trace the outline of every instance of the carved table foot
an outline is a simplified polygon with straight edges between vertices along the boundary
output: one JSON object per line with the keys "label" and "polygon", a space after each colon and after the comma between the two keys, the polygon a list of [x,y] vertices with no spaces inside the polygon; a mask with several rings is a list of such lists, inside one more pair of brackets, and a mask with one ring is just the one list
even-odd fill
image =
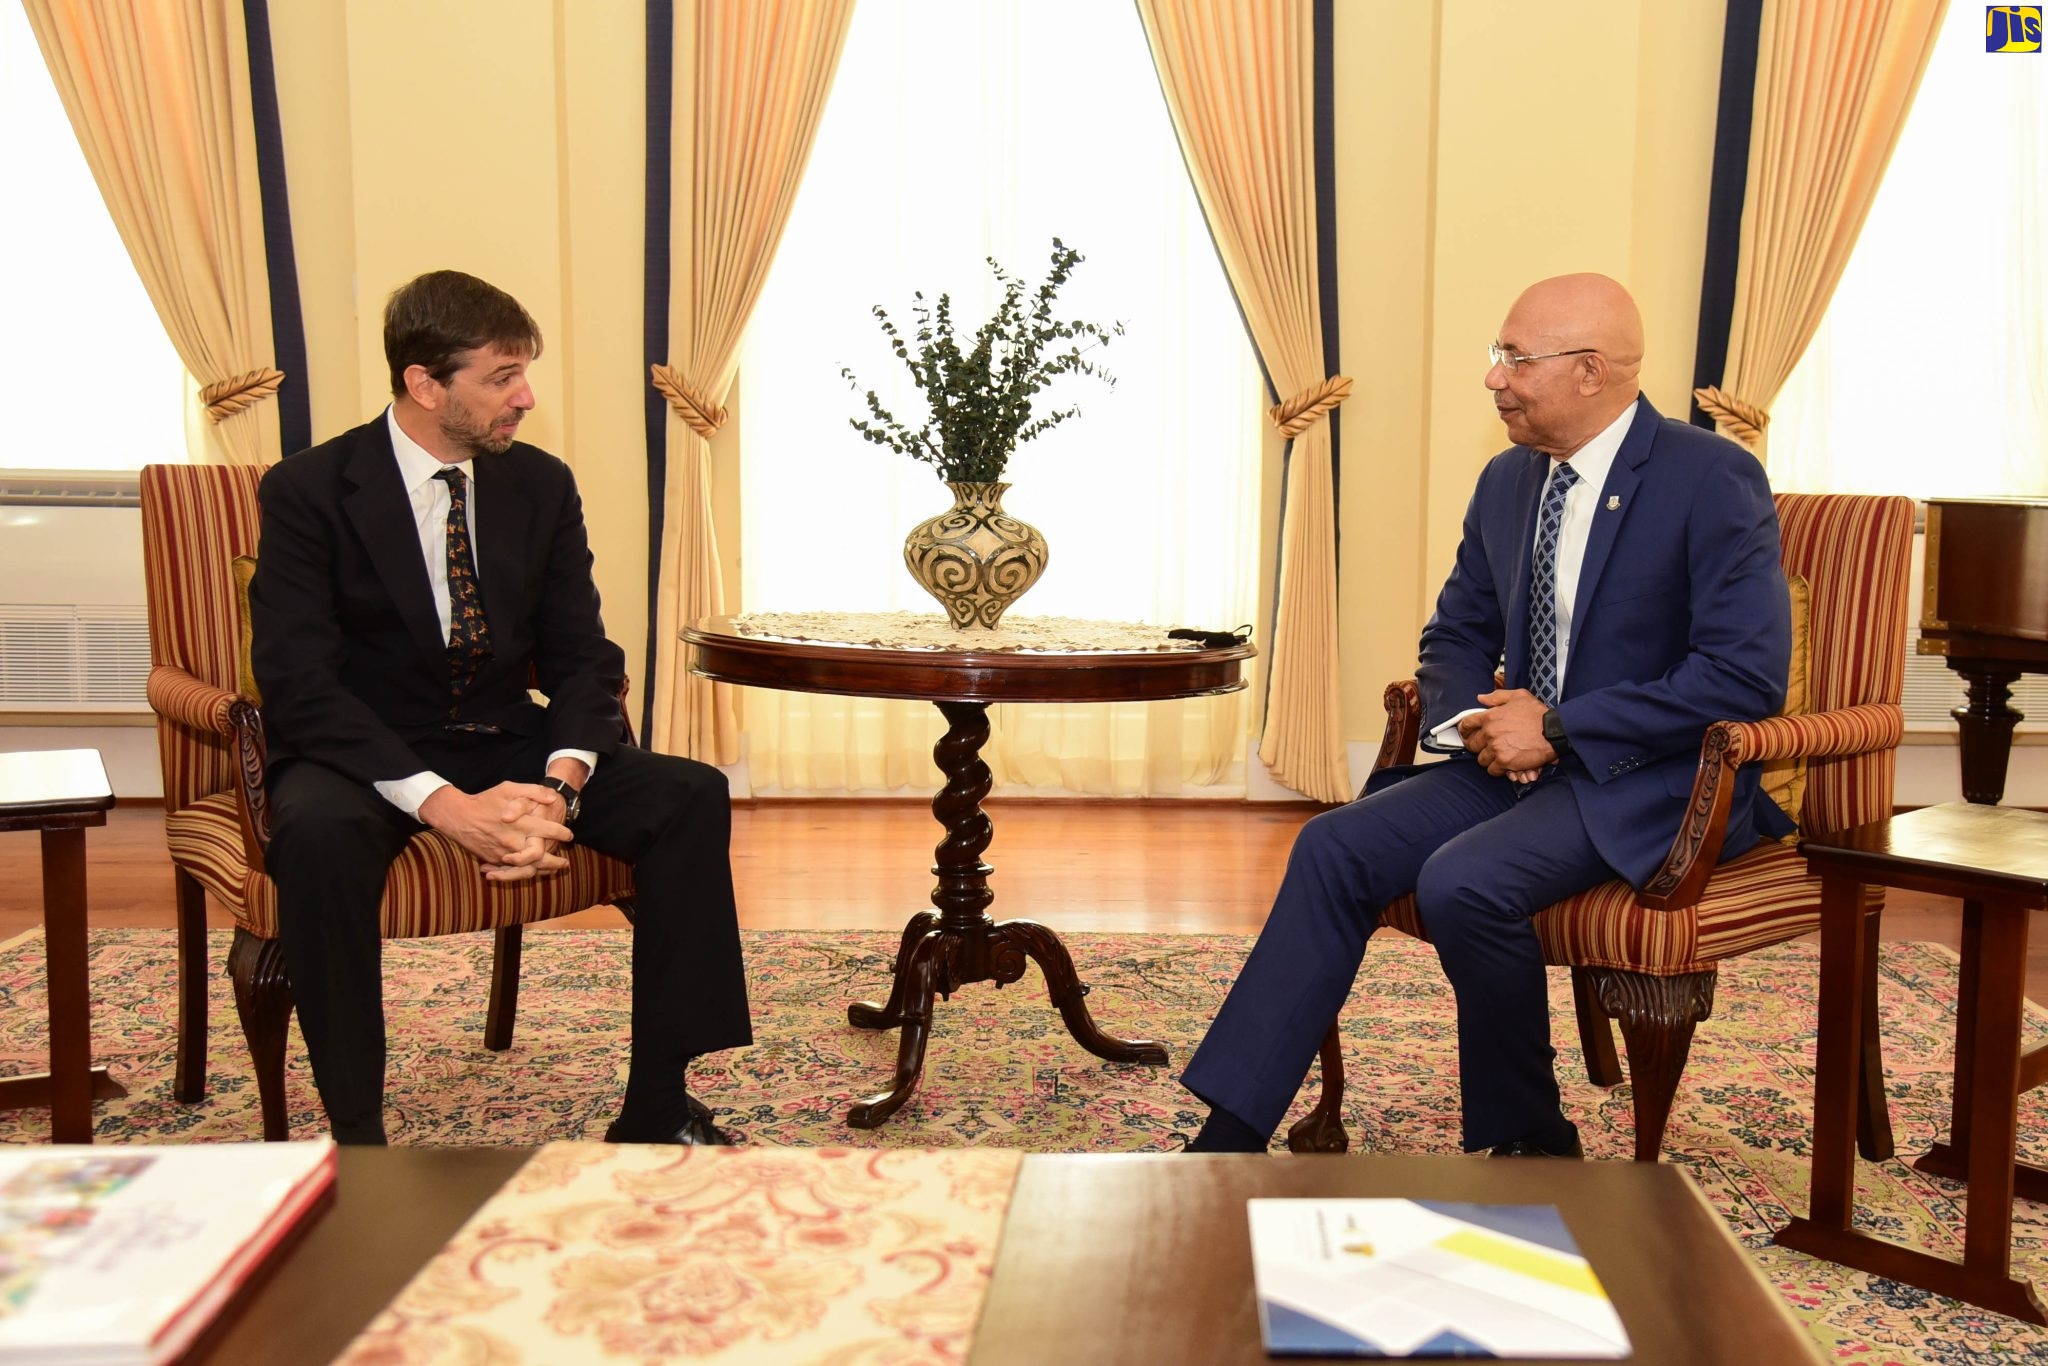
{"label": "carved table foot", "polygon": [[1057,1006],[1072,1037],[1092,1054],[1110,1061],[1163,1065],[1169,1062],[1167,1051],[1157,1042],[1142,1039],[1124,1040],[1105,1034],[1093,1019],[1084,1001],[1088,988],[1081,983],[1071,958],[1058,936],[1045,926],[1027,919],[1000,922],[990,935],[994,952],[999,956],[1004,948],[1021,952],[1037,963],[1045,977],[1052,1002]]}
{"label": "carved table foot", "polygon": [[[913,916],[904,929],[892,969],[892,983],[890,996],[885,1004],[863,1001],[851,1003],[848,1008],[848,1020],[853,1027],[878,1030],[896,1027],[904,1022],[908,969],[920,942],[940,924],[936,912],[924,911]],[[927,1000],[926,1013],[928,1019],[930,1006]]]}
{"label": "carved table foot", "polygon": [[[950,945],[944,933],[936,930],[923,936],[899,965],[888,1007],[870,1008],[872,1019],[894,1012],[890,1024],[901,1028],[895,1078],[890,1089],[854,1104],[847,1116],[850,1127],[872,1130],[887,1121],[909,1097],[920,1082],[932,1017],[932,1005]],[[849,1008],[855,1024],[862,1027],[890,1027],[864,1025],[859,1017],[865,1002]]]}

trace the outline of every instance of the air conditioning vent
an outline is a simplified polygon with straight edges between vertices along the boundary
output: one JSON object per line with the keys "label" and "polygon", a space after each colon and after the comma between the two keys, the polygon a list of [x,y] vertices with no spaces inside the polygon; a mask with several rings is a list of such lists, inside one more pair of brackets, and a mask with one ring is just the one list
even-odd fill
{"label": "air conditioning vent", "polygon": [[147,711],[146,684],[150,663],[146,613],[141,606],[0,604],[0,710],[80,709],[115,711]]}

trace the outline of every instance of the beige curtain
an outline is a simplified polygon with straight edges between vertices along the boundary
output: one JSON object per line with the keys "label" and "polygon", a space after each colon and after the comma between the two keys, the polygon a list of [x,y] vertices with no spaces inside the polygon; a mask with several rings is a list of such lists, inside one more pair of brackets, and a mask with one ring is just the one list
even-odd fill
{"label": "beige curtain", "polygon": [[[276,405],[266,402],[284,378],[274,361],[245,26],[239,0],[24,0],[38,43],[122,240],[182,362],[202,386],[201,395],[230,463],[262,465],[277,458],[280,438]],[[120,357],[81,357],[79,363],[106,365],[117,376]]]}
{"label": "beige curtain", "polygon": [[1309,0],[1138,0],[1138,7],[1190,173],[1254,343],[1275,386],[1285,398],[1271,417],[1292,443],[1283,518],[1278,607],[1269,640],[1270,694],[1260,756],[1277,780],[1315,799],[1334,803],[1351,797],[1342,731],[1337,659],[1334,479],[1328,414],[1349,392],[1350,380],[1324,374],[1314,178],[1312,9]]}
{"label": "beige curtain", "polygon": [[657,646],[651,742],[655,748],[723,765],[737,761],[740,746],[731,690],[683,672],[678,632],[685,622],[726,608],[711,512],[710,439],[728,417],[723,404],[736,372],[741,338],[780,239],[826,102],[852,11],[852,0],[697,0],[693,21],[675,25],[675,70],[692,74],[694,98],[675,102],[672,184],[690,197],[674,216],[671,251],[676,268],[669,318],[670,361],[653,367],[653,383],[670,402],[660,586],[655,612]]}
{"label": "beige curtain", "polygon": [[1754,115],[1729,346],[1720,384],[1694,391],[1704,411],[1715,419],[1719,430],[1763,454],[1770,407],[1817,330],[1867,215],[1939,32],[1946,0],[1846,0],[1820,5],[1803,0],[1770,0],[1761,19],[1754,100]]}

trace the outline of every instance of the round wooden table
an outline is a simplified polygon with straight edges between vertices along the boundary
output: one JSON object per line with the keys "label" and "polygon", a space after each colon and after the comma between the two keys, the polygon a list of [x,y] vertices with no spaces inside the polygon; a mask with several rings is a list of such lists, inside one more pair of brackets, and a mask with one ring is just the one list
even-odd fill
{"label": "round wooden table", "polygon": [[1164,650],[976,650],[974,632],[961,633],[959,649],[917,649],[742,634],[731,616],[703,618],[682,630],[693,674],[730,684],[846,695],[933,701],[949,728],[933,749],[935,762],[946,778],[931,807],[947,833],[935,849],[933,911],[918,912],[904,928],[888,1001],[850,1004],[849,1021],[858,1028],[902,1030],[893,1087],[853,1105],[847,1121],[855,1128],[878,1128],[910,1097],[921,1077],[935,994],[949,995],[969,983],[1018,981],[1028,959],[1038,964],[1069,1032],[1085,1049],[1107,1060],[1165,1065],[1168,1054],[1156,1041],[1110,1037],[1095,1024],[1084,1002],[1087,991],[1058,935],[1044,925],[1025,919],[996,922],[989,916],[991,866],[980,857],[992,841],[992,821],[982,806],[993,780],[979,754],[991,731],[986,710],[991,703],[1155,701],[1221,694],[1244,688],[1240,664],[1256,652],[1249,643]]}

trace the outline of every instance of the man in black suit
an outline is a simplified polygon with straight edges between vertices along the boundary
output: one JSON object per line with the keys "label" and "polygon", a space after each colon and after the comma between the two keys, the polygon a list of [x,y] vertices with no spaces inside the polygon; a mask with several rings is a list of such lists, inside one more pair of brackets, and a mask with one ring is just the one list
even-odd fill
{"label": "man in black suit", "polygon": [[384,1058],[379,907],[388,866],[422,825],[441,831],[478,859],[480,877],[504,883],[551,875],[567,865],[558,847],[572,839],[633,864],[637,891],[632,967],[632,1062],[621,1112],[606,1134],[608,1141],[725,1143],[705,1107],[686,1092],[686,1066],[695,1055],[752,1042],[729,862],[730,809],[725,779],[713,767],[626,744],[619,704],[624,654],[605,637],[580,499],[568,466],[515,436],[534,399],[526,371],[541,349],[540,329],[513,297],[474,277],[442,270],[416,278],[391,295],[383,324],[394,402],[373,421],[283,461],[261,481],[261,543],[251,593],[254,673],[264,698],[273,830],[265,861],[278,889],[282,947],[318,1090],[338,1142],[381,1143]]}

